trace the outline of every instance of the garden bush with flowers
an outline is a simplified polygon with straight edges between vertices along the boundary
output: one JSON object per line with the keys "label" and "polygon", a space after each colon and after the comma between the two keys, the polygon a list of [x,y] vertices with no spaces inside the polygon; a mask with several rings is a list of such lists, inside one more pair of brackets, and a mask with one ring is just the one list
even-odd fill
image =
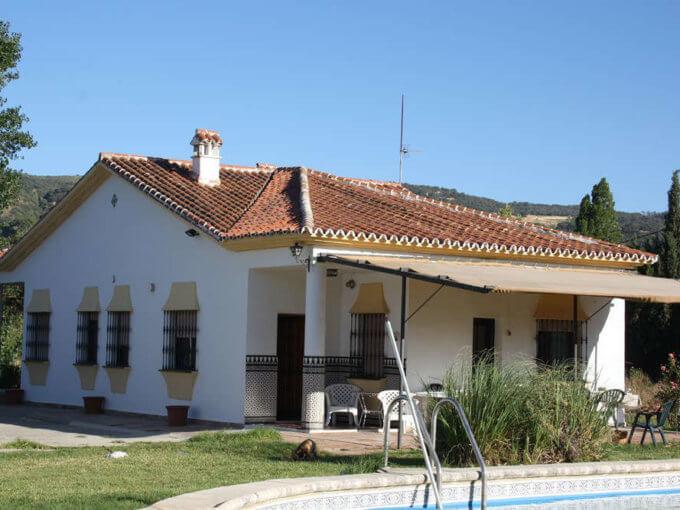
{"label": "garden bush with flowers", "polygon": [[[660,403],[676,399],[680,401],[680,361],[675,353],[671,352],[668,355],[667,363],[660,365],[661,378],[659,382],[660,389],[657,394],[657,398]],[[677,410],[680,408],[680,402],[674,408],[669,419],[671,428],[678,430],[680,427],[680,417]]]}

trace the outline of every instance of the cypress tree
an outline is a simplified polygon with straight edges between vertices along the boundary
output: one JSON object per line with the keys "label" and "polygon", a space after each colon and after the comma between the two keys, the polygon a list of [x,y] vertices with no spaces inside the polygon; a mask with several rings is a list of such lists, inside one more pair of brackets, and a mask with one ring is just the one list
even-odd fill
{"label": "cypress tree", "polygon": [[592,214],[592,205],[589,194],[586,194],[581,201],[579,207],[579,212],[575,220],[576,227],[576,231],[584,235],[589,236],[591,235],[590,226],[590,222]]}
{"label": "cypress tree", "polygon": [[616,242],[620,242],[621,238],[621,229],[616,215],[614,199],[606,179],[602,178],[597,184],[593,186],[592,191],[590,195],[585,195],[581,201],[579,208],[579,212],[575,220],[576,224],[576,229],[579,233],[607,241]]}
{"label": "cypress tree", "polygon": [[609,185],[604,177],[593,188],[591,193],[592,201],[592,213],[590,226],[591,236],[607,241],[616,242],[621,242],[621,231],[616,214],[613,196],[610,190]]}
{"label": "cypress tree", "polygon": [[680,171],[676,170],[673,174],[671,187],[668,192],[668,211],[665,218],[665,223],[663,235],[663,244],[661,258],[661,268],[662,276],[670,278],[680,278],[680,179],[678,175]]}

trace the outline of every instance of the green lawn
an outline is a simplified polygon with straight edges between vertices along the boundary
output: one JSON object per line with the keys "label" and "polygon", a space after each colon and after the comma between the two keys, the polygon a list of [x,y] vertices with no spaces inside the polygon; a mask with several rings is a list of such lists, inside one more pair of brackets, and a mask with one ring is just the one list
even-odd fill
{"label": "green lawn", "polygon": [[[113,448],[128,452],[128,457],[120,459],[107,459],[109,449],[100,447],[60,448],[45,451],[36,449],[34,444],[9,444],[2,447],[25,447],[21,452],[0,453],[0,507],[5,508],[60,508],[125,509],[140,508],[161,499],[186,492],[219,486],[257,481],[272,478],[335,475],[343,473],[373,471],[378,467],[379,455],[364,458],[321,455],[318,462],[294,462],[289,459],[294,446],[281,440],[275,431],[262,429],[240,434],[206,433],[183,443],[136,443]],[[396,454],[401,463],[419,465],[418,459],[408,454]]]}
{"label": "green lawn", "polygon": [[[380,455],[353,457],[322,455],[318,462],[292,462],[289,457],[294,445],[282,442],[276,432],[263,429],[241,434],[206,433],[184,443],[138,443],[117,447],[130,455],[122,459],[107,459],[107,448],[64,448],[41,450],[31,443],[3,445],[24,448],[20,452],[0,453],[0,494],[3,508],[84,508],[105,509],[140,508],[161,499],[182,493],[223,485],[236,484],[273,478],[313,476],[374,471],[380,464]],[[637,458],[665,458],[680,457],[680,446],[665,448],[613,446],[608,450],[607,460],[631,460]],[[418,452],[397,452],[392,456],[394,465],[422,466]]]}

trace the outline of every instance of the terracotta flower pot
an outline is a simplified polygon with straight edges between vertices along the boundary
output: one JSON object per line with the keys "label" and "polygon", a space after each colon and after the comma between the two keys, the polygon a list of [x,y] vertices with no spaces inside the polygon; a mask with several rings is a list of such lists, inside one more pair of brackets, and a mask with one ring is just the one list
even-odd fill
{"label": "terracotta flower pot", "polygon": [[171,426],[185,426],[187,422],[188,411],[190,406],[182,405],[170,405],[166,407],[167,411],[168,425]]}
{"label": "terracotta flower pot", "polygon": [[4,392],[4,400],[5,404],[10,405],[19,405],[23,403],[24,397],[24,389],[5,389]]}
{"label": "terracotta flower pot", "polygon": [[99,414],[103,413],[104,407],[105,398],[97,396],[89,396],[87,397],[83,397],[84,409],[86,414]]}

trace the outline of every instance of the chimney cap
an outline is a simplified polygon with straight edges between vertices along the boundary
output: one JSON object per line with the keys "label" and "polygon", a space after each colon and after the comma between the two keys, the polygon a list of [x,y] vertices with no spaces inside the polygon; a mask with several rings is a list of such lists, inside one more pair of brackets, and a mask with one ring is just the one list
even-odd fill
{"label": "chimney cap", "polygon": [[206,142],[212,142],[221,145],[222,143],[222,139],[218,131],[211,130],[200,128],[195,129],[195,134],[192,140],[191,144],[195,145]]}

